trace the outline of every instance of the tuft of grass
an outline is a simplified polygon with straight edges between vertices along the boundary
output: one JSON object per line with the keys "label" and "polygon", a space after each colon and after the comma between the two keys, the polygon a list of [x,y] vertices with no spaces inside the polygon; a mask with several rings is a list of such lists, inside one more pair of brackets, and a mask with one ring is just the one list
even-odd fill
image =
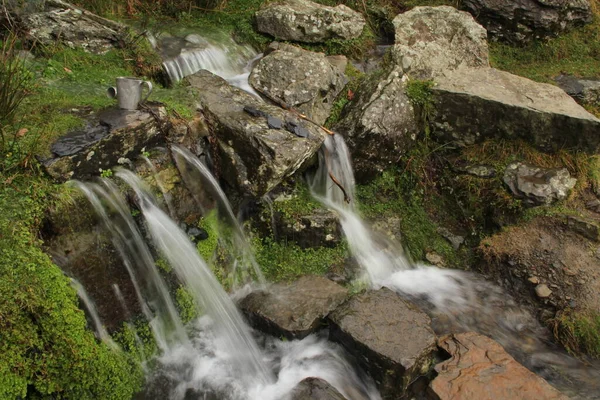
{"label": "tuft of grass", "polygon": [[571,310],[565,310],[558,314],[556,318],[552,321],[553,332],[557,341],[563,345],[568,352],[576,356],[587,355],[597,359],[600,358],[600,315],[592,315]]}

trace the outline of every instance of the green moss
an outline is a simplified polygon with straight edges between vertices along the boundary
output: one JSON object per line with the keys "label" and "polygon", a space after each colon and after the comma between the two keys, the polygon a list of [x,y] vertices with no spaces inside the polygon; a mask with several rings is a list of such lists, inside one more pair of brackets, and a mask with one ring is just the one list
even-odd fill
{"label": "green moss", "polygon": [[267,280],[273,282],[293,280],[304,275],[322,275],[330,271],[341,268],[348,256],[346,245],[340,245],[334,248],[327,248],[323,247],[302,249],[297,245],[293,243],[282,243],[274,241],[272,238],[268,237],[261,240],[260,238],[254,238],[253,243],[257,261],[260,266]]}
{"label": "green moss", "polygon": [[124,323],[121,329],[111,335],[115,341],[125,352],[133,357],[141,363],[149,361],[158,351],[158,347],[148,322],[143,317],[139,317],[132,323]]}
{"label": "green moss", "polygon": [[553,321],[554,325],[554,334],[558,341],[563,344],[567,351],[575,355],[580,355],[585,354],[595,358],[600,358],[600,315],[584,313],[573,311],[564,311]]}
{"label": "green moss", "polygon": [[1,175],[0,182],[4,182],[0,190],[0,388],[0,398],[15,398],[35,395],[77,399],[130,399],[141,384],[142,374],[139,365],[126,354],[115,352],[105,345],[97,342],[92,333],[87,329],[84,313],[78,307],[78,301],[74,290],[70,286],[69,281],[40,248],[41,244],[34,233],[37,229],[54,188],[43,180],[21,175],[9,177]]}
{"label": "green moss", "polygon": [[[309,214],[314,210],[322,207],[312,196],[306,184],[304,182],[296,184],[292,197],[275,199],[273,203],[273,211],[282,214],[285,220],[294,221],[305,215]],[[269,212],[271,211],[265,208],[265,212]]]}
{"label": "green moss", "polygon": [[219,241],[218,226],[218,214],[216,210],[213,210],[200,220],[199,225],[202,228],[207,232],[209,238],[199,241],[197,245],[197,248],[200,255],[208,264],[211,264],[218,246]]}
{"label": "green moss", "polygon": [[186,324],[191,321],[198,317],[198,313],[196,304],[193,297],[189,292],[184,286],[180,286],[175,293],[176,302],[180,317],[183,323]]}

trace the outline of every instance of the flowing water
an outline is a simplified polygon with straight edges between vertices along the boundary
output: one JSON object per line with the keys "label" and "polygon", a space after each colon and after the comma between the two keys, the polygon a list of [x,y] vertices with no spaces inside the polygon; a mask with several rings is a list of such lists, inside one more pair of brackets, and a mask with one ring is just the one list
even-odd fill
{"label": "flowing water", "polygon": [[[559,351],[550,344],[550,335],[527,310],[523,309],[503,290],[477,275],[458,270],[446,269],[411,262],[400,245],[380,240],[375,240],[375,236],[357,212],[354,200],[354,181],[349,152],[340,135],[327,137],[323,151],[319,155],[319,169],[307,179],[314,196],[326,206],[337,212],[350,249],[360,266],[366,279],[374,289],[386,287],[416,302],[432,317],[434,330],[439,333],[475,331],[493,338],[518,360],[532,370],[543,376],[566,393],[580,399],[600,399],[600,374],[596,368],[591,368]],[[328,177],[331,172],[345,190],[335,185]]]}

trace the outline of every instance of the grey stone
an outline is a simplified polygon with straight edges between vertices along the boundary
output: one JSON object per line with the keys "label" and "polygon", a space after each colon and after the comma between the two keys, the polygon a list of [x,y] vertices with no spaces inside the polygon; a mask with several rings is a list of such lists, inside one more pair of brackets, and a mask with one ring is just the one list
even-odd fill
{"label": "grey stone", "polygon": [[269,2],[260,10],[256,14],[257,31],[271,35],[277,39],[313,43],[322,42],[329,39],[343,39],[347,40],[356,38],[361,35],[365,24],[365,19],[361,14],[344,5],[339,5],[335,7],[324,6],[307,0],[287,0],[279,2]]}
{"label": "grey stone", "polygon": [[585,219],[573,216],[567,216],[567,226],[572,229],[572,230],[589,239],[597,242],[600,241],[600,227],[595,223]]}
{"label": "grey stone", "polygon": [[48,174],[57,181],[63,182],[70,179],[88,179],[95,176],[99,176],[102,170],[106,170],[120,164],[119,160],[125,160],[132,159],[138,156],[143,148],[152,146],[163,140],[167,121],[167,115],[164,107],[154,107],[153,111],[131,111],[116,109],[108,109],[103,111],[90,122],[86,130],[67,133],[65,137],[61,138],[52,146],[54,151],[58,151],[59,155],[44,160],[43,165]]}
{"label": "grey stone", "polygon": [[305,400],[309,399],[322,400],[346,400],[346,398],[339,393],[336,389],[323,380],[318,378],[306,378],[298,384],[291,394],[291,400]]}
{"label": "grey stone", "polygon": [[322,125],[328,117],[336,97],[343,88],[346,82],[343,72],[333,65],[323,53],[317,53],[305,50],[295,46],[284,44],[279,44],[277,50],[271,52],[260,60],[253,69],[249,79],[250,84],[260,92],[266,92],[272,97],[282,100],[288,106],[294,108]]}
{"label": "grey stone", "polygon": [[335,125],[334,130],[343,135],[350,151],[357,181],[362,183],[375,178],[377,174],[395,164],[410,148],[418,130],[413,107],[405,92],[407,79],[402,73],[401,69],[396,67],[382,78],[377,74],[370,76],[355,93],[352,102],[346,106],[339,122]]}
{"label": "grey stone", "polygon": [[324,140],[324,134],[319,127],[307,122],[303,128],[309,133],[308,138],[301,138],[283,129],[270,129],[267,124],[267,119],[263,117],[253,117],[244,111],[245,106],[250,106],[270,116],[284,121],[293,119],[295,115],[278,107],[269,105],[260,101],[253,96],[228,84],[225,80],[207,71],[201,71],[184,79],[189,83],[189,89],[197,98],[210,131],[216,140],[216,154],[222,176],[231,186],[243,194],[260,197],[275,187],[285,178],[295,173],[320,147]]}
{"label": "grey stone", "polygon": [[274,129],[282,129],[283,125],[283,121],[280,119],[273,117],[269,116],[268,118],[267,116],[267,124],[269,128]]}
{"label": "grey stone", "polygon": [[427,372],[431,365],[436,347],[436,338],[430,326],[430,318],[415,306],[387,288],[371,291],[354,296],[329,315],[331,339],[341,343],[357,360],[360,365],[373,377],[379,388],[383,399],[398,399],[411,381]]}
{"label": "grey stone", "polygon": [[57,42],[72,48],[79,48],[97,54],[103,54],[118,46],[126,29],[124,25],[108,20],[68,3],[58,0],[49,0],[44,2],[43,9],[38,12],[23,12],[15,16],[26,35],[27,40],[37,45],[48,46],[55,46]]}
{"label": "grey stone", "polygon": [[348,294],[345,288],[323,277],[315,276],[305,276],[289,284],[284,283],[272,285],[267,291],[258,291],[251,293],[240,302],[240,307],[254,327],[268,333],[278,336],[283,336],[290,339],[295,338],[301,339],[318,330],[323,324],[324,318],[347,298]]}
{"label": "grey stone", "polygon": [[433,134],[443,141],[452,143],[459,146],[471,145],[492,138],[513,140],[520,139],[527,141],[543,151],[553,151],[566,148],[594,152],[600,150],[600,120],[581,107],[561,89],[552,85],[539,83],[491,68],[457,70],[436,78],[436,84],[432,89],[435,106],[430,120]]}
{"label": "grey stone", "polygon": [[515,162],[508,165],[504,174],[503,180],[515,197],[522,199],[526,205],[533,206],[548,204],[564,199],[568,193],[576,185],[576,178],[571,178],[567,168],[557,169],[547,169],[526,164],[519,162]]}
{"label": "grey stone", "polygon": [[546,284],[538,284],[535,288],[536,295],[540,298],[549,298],[552,293],[552,292],[548,287]]}
{"label": "grey stone", "polygon": [[395,29],[395,44],[392,51],[393,58],[396,64],[402,68],[404,72],[417,79],[429,79],[463,67],[479,68],[489,66],[489,60],[486,30],[474,20],[471,15],[448,6],[438,7],[416,7],[405,13],[398,15],[393,21]]}
{"label": "grey stone", "polygon": [[461,5],[469,10],[486,28],[491,38],[520,44],[535,39],[555,36],[574,27],[583,25],[592,21],[593,17],[589,0],[522,0],[516,1],[494,0],[464,0]]}
{"label": "grey stone", "polygon": [[276,228],[273,234],[276,240],[294,242],[303,248],[320,247],[333,247],[339,244],[342,237],[342,234],[338,216],[329,209],[317,208],[300,215],[289,216],[282,212],[274,211],[273,220]]}
{"label": "grey stone", "polygon": [[464,243],[465,239],[463,236],[457,235],[456,235],[451,232],[446,228],[442,227],[438,227],[437,230],[438,233],[452,244],[454,250],[458,250],[463,243]]}
{"label": "grey stone", "polygon": [[568,94],[577,101],[584,104],[600,105],[600,80],[596,79],[582,79],[567,75],[561,75],[556,78],[557,84]]}

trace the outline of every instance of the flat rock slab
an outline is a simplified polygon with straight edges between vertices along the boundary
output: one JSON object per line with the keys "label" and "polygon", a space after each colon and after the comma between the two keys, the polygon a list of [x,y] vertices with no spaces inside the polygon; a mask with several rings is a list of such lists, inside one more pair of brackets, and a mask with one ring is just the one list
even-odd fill
{"label": "flat rock slab", "polygon": [[48,174],[57,181],[62,182],[72,179],[88,179],[101,174],[101,170],[106,170],[117,165],[126,164],[131,164],[134,159],[139,156],[143,148],[148,148],[164,140],[165,125],[167,121],[166,109],[159,106],[147,111],[137,110],[131,111],[112,108],[100,112],[86,128],[82,130],[68,133],[53,144],[52,149],[54,157],[44,160],[43,164]]}
{"label": "flat rock slab", "polygon": [[342,344],[357,359],[359,363],[375,380],[384,399],[397,399],[411,382],[418,376],[427,372],[432,362],[436,346],[436,337],[430,326],[431,320],[426,314],[391,290],[383,288],[377,291],[371,291],[355,296],[330,314],[330,338]]}
{"label": "flat rock slab", "polygon": [[[218,161],[223,178],[242,193],[255,197],[260,197],[274,188],[285,178],[293,174],[312,156],[317,152],[324,140],[326,135],[321,128],[307,121],[299,120],[297,116],[278,107],[270,105],[239,89],[230,85],[223,79],[207,71],[203,70],[195,74],[185,78],[198,101],[211,133],[217,141],[218,155],[213,154]],[[302,137],[285,129],[275,129],[268,126],[269,117],[276,118],[286,123],[300,127],[307,137]]]}
{"label": "flat rock slab", "polygon": [[337,390],[324,380],[317,378],[307,378],[298,384],[291,394],[291,400],[305,400],[309,399],[318,400],[347,400],[344,396],[340,394]]}
{"label": "flat rock slab", "polygon": [[431,123],[434,134],[445,141],[464,146],[480,142],[491,138],[522,139],[532,144],[543,151],[555,151],[559,149],[574,149],[590,152],[598,152],[600,145],[600,120],[589,113],[558,87],[552,85],[539,83],[491,68],[466,68],[447,73],[443,76],[438,76],[433,91],[435,106]]}
{"label": "flat rock slab", "polygon": [[506,184],[514,196],[521,199],[525,205],[534,206],[549,204],[566,198],[568,194],[575,186],[577,180],[571,177],[569,171],[565,168],[559,169],[538,167],[519,162],[513,162],[507,166],[503,178],[504,183]]}
{"label": "flat rock slab", "polygon": [[487,337],[473,332],[445,336],[440,339],[438,345],[450,354],[451,358],[435,366],[438,375],[431,383],[429,388],[433,399],[442,400],[458,399],[465,400],[536,400],[540,399],[555,400],[565,400],[569,398],[550,386],[545,380],[533,373],[513,359],[498,343]]}
{"label": "flat rock slab", "polygon": [[305,276],[296,281],[289,284],[276,284],[270,287],[268,292],[253,292],[240,302],[240,306],[254,327],[268,333],[278,336],[301,339],[316,331],[322,324],[324,318],[347,298],[348,294],[345,288],[323,277],[315,276]]}

